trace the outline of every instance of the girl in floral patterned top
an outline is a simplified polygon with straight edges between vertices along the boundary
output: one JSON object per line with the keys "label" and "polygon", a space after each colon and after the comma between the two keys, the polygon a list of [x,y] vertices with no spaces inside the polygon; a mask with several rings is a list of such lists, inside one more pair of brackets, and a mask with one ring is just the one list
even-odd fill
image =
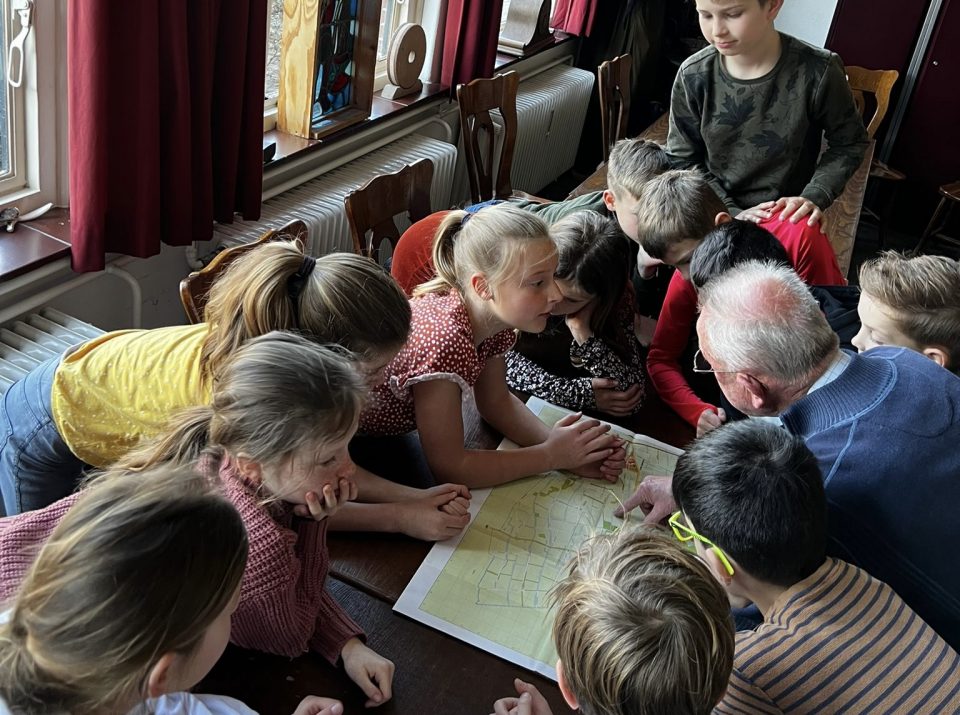
{"label": "girl in floral patterned top", "polygon": [[627,271],[630,263],[629,242],[613,219],[592,211],[579,211],[553,224],[550,231],[557,246],[559,258],[556,281],[564,299],[553,308],[552,328],[571,335],[569,359],[582,375],[577,377],[558,377],[525,355],[522,346],[506,354],[507,380],[509,386],[571,409],[593,409],[619,416],[627,415],[639,409],[645,393],[644,355],[633,329],[634,311]]}
{"label": "girl in floral patterned top", "polygon": [[[559,421],[552,429],[543,424],[506,387],[504,355],[514,343],[516,330],[542,332],[553,308],[563,300],[553,277],[557,266],[557,251],[541,218],[503,203],[472,213],[453,211],[441,222],[432,254],[438,277],[418,287],[411,302],[412,320],[409,342],[386,368],[387,380],[374,389],[360,423],[361,434],[396,435],[418,430],[426,459],[435,477],[476,487],[491,486],[552,469],[567,469],[584,476],[616,480],[622,468],[625,454],[619,440],[597,421],[576,414]],[[482,418],[522,448],[502,451],[466,449],[463,437],[462,394],[472,389]]]}

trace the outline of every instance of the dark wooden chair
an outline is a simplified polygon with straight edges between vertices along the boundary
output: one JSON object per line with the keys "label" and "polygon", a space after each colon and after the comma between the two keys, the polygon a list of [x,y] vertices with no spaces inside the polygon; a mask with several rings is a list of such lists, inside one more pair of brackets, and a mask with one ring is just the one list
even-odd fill
{"label": "dark wooden chair", "polygon": [[[857,66],[846,66],[845,70],[855,103],[864,121],[868,137],[873,139],[888,110],[892,90],[899,76],[898,70],[872,70]],[[875,157],[871,164],[869,178],[881,181],[899,182],[906,178],[905,174],[890,167]],[[884,244],[884,234],[883,229],[886,219],[885,210],[883,216],[865,205],[862,211],[865,216],[875,221],[878,228],[878,245],[882,248]],[[888,207],[892,204],[892,200],[883,202]],[[872,115],[868,114],[871,106],[873,110]]]}
{"label": "dark wooden chair", "polygon": [[[516,72],[510,71],[490,79],[482,78],[458,85],[457,90],[462,141],[473,203],[519,196],[536,200],[543,200],[520,192],[514,192],[511,183],[511,171],[517,134],[517,123],[516,100],[519,78]],[[496,137],[494,124],[490,111],[498,110],[503,120],[504,130],[502,148],[498,158],[496,152]]]}
{"label": "dark wooden chair", "polygon": [[603,148],[603,162],[608,161],[611,149],[616,142],[626,136],[628,118],[630,109],[631,87],[631,55],[625,54],[610,60],[605,61],[598,67],[598,82],[601,117]]}
{"label": "dark wooden chair", "polygon": [[939,191],[941,199],[930,220],[919,240],[914,252],[919,255],[931,240],[940,240],[955,248],[960,248],[960,238],[947,235],[943,232],[949,221],[951,213],[960,200],[960,180],[949,184],[941,185]]}
{"label": "dark wooden chair", "polygon": [[268,230],[255,241],[223,250],[215,256],[209,264],[199,271],[192,272],[180,281],[180,297],[189,322],[195,324],[203,321],[203,314],[211,286],[227,267],[240,257],[260,245],[270,241],[293,240],[305,241],[307,234],[307,226],[302,220],[295,220],[279,228]]}
{"label": "dark wooden chair", "polygon": [[411,224],[419,221],[431,213],[430,193],[434,170],[433,163],[427,159],[422,159],[393,173],[377,176],[361,187],[349,193],[343,200],[353,239],[355,253],[377,259],[383,240],[390,241],[391,248],[395,248],[401,234],[395,222],[396,215],[409,214]]}

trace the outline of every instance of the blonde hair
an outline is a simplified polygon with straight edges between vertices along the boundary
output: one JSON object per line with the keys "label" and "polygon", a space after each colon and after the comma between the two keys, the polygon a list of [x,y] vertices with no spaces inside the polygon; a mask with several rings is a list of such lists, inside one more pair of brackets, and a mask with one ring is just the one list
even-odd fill
{"label": "blonde hair", "polygon": [[86,713],[110,711],[146,696],[145,687],[149,672],[163,654],[173,652],[191,656],[208,627],[225,609],[239,586],[247,557],[247,535],[240,516],[211,481],[186,468],[160,467],[135,476],[120,470],[109,471],[83,491],[43,545],[14,598],[9,622],[0,626],[0,693],[13,712],[46,713]]}
{"label": "blonde hair", "polygon": [[727,212],[727,208],[703,176],[695,170],[671,170],[652,178],[644,187],[636,207],[637,229],[638,240],[646,253],[657,259],[662,259],[671,246],[681,241],[690,240],[700,241],[714,228],[717,214]]}
{"label": "blonde hair", "polygon": [[474,213],[463,211],[451,211],[441,222],[434,240],[433,255],[436,278],[414,289],[414,296],[458,290],[462,292],[467,288],[465,281],[474,273],[483,273],[491,286],[496,287],[517,272],[521,252],[534,241],[551,241],[547,224],[535,214],[507,204],[499,204],[486,207]]}
{"label": "blonde hair", "polygon": [[733,663],[734,635],[728,599],[722,587],[696,555],[682,548],[675,540],[651,528],[624,528],[618,534],[598,536],[586,542],[572,562],[568,575],[553,591],[557,612],[552,632],[565,676],[585,715],[709,714],[726,690]]}
{"label": "blonde hair", "polygon": [[656,176],[670,169],[669,157],[663,147],[653,141],[641,139],[621,139],[612,148],[607,165],[607,185],[617,198],[623,198],[625,193],[635,199],[639,198],[646,183]]}
{"label": "blonde hair", "polygon": [[353,429],[362,407],[365,392],[364,383],[347,356],[342,351],[318,345],[294,333],[272,332],[247,342],[227,361],[214,385],[210,405],[184,410],[171,424],[168,432],[122,459],[120,465],[132,469],[141,469],[165,462],[191,464],[204,454],[220,457],[225,451],[233,455],[242,454],[261,464],[274,465],[282,463],[302,449],[341,440]]}
{"label": "blonde hair", "polygon": [[887,251],[863,264],[859,270],[860,289],[897,313],[894,317],[901,331],[915,343],[925,346],[941,346],[948,351],[950,360],[949,368],[955,370],[960,366],[956,361],[960,358],[960,262],[943,256],[927,255],[907,257],[892,251]]}
{"label": "blonde hair", "polygon": [[274,330],[296,330],[319,342],[341,344],[364,359],[374,358],[386,351],[403,345],[409,332],[411,315],[408,300],[393,278],[371,259],[348,253],[334,253],[319,257],[300,291],[291,291],[292,283],[304,260],[303,252],[296,241],[265,243],[236,260],[212,286],[203,316],[210,329],[201,351],[201,370],[205,377],[215,376],[228,357],[246,340]]}

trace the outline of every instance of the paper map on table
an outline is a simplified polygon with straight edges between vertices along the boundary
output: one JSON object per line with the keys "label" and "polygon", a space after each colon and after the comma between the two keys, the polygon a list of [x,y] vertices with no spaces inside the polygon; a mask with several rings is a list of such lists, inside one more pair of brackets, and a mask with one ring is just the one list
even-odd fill
{"label": "paper map on table", "polygon": [[[566,573],[568,562],[583,541],[595,533],[615,531],[622,522],[611,515],[619,502],[631,495],[644,477],[650,474],[672,474],[680,449],[615,427],[616,431],[627,443],[627,468],[617,484],[577,477],[563,472],[549,472],[490,489],[472,490],[471,523],[457,539],[435,544],[395,605],[397,611],[526,668],[555,679],[556,652],[551,639],[552,613],[548,606],[548,592]],[[532,397],[527,406],[549,426],[569,412]],[[513,447],[505,440],[500,449]]]}

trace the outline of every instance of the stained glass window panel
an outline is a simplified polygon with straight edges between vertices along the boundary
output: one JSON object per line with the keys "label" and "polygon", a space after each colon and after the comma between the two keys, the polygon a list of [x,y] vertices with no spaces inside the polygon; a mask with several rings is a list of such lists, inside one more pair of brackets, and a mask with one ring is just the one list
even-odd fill
{"label": "stained glass window panel", "polygon": [[357,29],[358,0],[321,0],[320,18],[317,48],[318,70],[314,96],[313,123],[322,121],[325,115],[347,106],[351,103],[353,88],[355,44]]}

